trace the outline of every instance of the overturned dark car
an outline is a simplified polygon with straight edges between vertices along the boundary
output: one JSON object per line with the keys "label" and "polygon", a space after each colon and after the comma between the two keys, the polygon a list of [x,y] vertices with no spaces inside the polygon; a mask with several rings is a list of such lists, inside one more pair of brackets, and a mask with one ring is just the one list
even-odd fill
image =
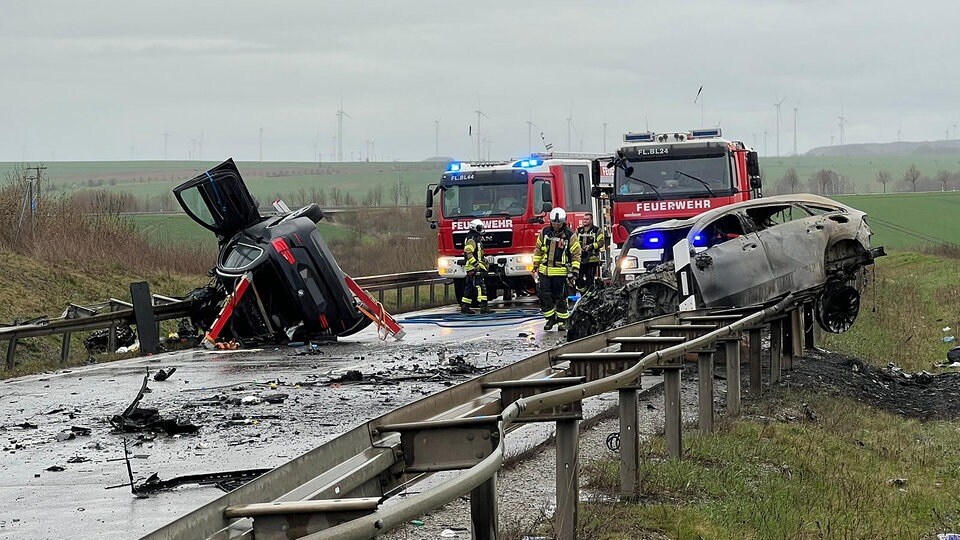
{"label": "overturned dark car", "polygon": [[193,295],[197,308],[194,322],[207,330],[204,345],[214,346],[217,341],[234,339],[243,343],[295,341],[349,336],[366,327],[375,319],[385,324],[395,337],[402,337],[403,332],[372,298],[340,269],[315,224],[324,218],[322,210],[314,203],[291,212],[282,202],[274,203],[280,213],[262,217],[232,158],[176,187],[173,191],[180,205],[193,220],[218,236],[219,252],[213,284]]}
{"label": "overturned dark car", "polygon": [[788,293],[808,295],[816,302],[815,318],[824,330],[836,333],[848,330],[859,313],[861,291],[866,281],[865,267],[873,264],[875,258],[885,254],[882,247],[873,248],[870,243],[871,233],[865,213],[821,196],[802,194],[762,198],[721,207],[684,220],[671,220],[635,229],[624,243],[613,277],[613,286],[589,292],[579,300],[571,314],[568,338],[572,340],[657,315],[693,309],[758,305]]}

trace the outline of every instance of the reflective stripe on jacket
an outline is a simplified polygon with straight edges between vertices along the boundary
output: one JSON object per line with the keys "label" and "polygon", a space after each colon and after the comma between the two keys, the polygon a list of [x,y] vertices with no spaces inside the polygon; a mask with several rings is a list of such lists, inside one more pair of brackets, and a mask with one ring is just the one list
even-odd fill
{"label": "reflective stripe on jacket", "polygon": [[464,245],[465,271],[469,272],[478,270],[483,271],[487,271],[487,266],[484,260],[482,241],[482,236],[471,232],[465,240]]}
{"label": "reflective stripe on jacket", "polygon": [[581,250],[579,240],[570,228],[565,227],[559,231],[555,231],[552,226],[548,225],[539,233],[533,260],[534,266],[538,267],[538,272],[547,276],[566,276],[571,269],[579,272],[581,261]]}
{"label": "reflective stripe on jacket", "polygon": [[589,227],[582,226],[578,228],[577,233],[580,244],[584,254],[584,262],[595,263],[600,261],[600,255],[605,245],[605,240],[604,235],[597,225],[592,225]]}

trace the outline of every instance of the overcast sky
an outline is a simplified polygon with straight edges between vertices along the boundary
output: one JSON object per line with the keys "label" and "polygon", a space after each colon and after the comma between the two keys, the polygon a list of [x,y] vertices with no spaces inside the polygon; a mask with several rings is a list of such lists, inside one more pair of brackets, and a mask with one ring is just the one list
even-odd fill
{"label": "overcast sky", "polygon": [[[259,160],[259,129],[263,129],[263,160],[329,160],[334,153],[339,99],[344,98],[343,152],[346,160],[366,155],[371,138],[376,159],[419,160],[435,154],[435,120],[439,120],[439,154],[468,159],[477,157],[477,139],[494,159],[520,155],[528,150],[528,119],[534,123],[534,150],[541,149],[539,131],[559,150],[568,150],[568,117],[572,116],[571,149],[597,152],[604,148],[603,123],[607,123],[606,148],[613,148],[627,130],[683,130],[720,123],[726,135],[775,155],[777,132],[775,101],[781,100],[780,154],[793,153],[794,106],[798,108],[798,150],[840,142],[839,114],[843,106],[846,142],[881,142],[903,140],[942,140],[960,119],[960,76],[958,72],[960,1],[864,1],[667,1],[577,2],[557,0],[539,2],[371,1],[66,1],[0,1],[0,161],[162,159],[166,131],[168,159],[199,157],[208,160]],[[484,113],[477,138],[477,103]],[[701,84],[703,106],[693,102]]]}

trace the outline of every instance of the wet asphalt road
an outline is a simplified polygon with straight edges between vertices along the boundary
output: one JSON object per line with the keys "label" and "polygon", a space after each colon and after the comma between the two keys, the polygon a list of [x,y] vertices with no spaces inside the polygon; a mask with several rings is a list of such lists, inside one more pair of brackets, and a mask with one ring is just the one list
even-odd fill
{"label": "wet asphalt road", "polygon": [[[0,538],[137,538],[223,494],[217,487],[185,486],[140,500],[132,495],[129,487],[107,488],[129,482],[123,458],[123,438],[131,445],[133,475],[138,483],[155,472],[162,479],[191,474],[278,466],[355,426],[388,411],[474,376],[469,374],[451,374],[443,366],[457,356],[478,367],[495,367],[519,360],[561,340],[559,332],[543,333],[541,319],[533,318],[494,325],[465,324],[449,329],[432,324],[406,322],[407,337],[401,342],[382,342],[371,329],[336,344],[322,345],[310,354],[288,347],[250,352],[207,353],[196,349],[2,381],[0,391]],[[158,408],[162,415],[201,426],[198,433],[143,440],[136,434],[115,433],[108,418],[123,411],[136,396],[148,367],[152,378],[140,406]],[[393,384],[329,384],[329,380],[353,369],[385,378],[401,379]],[[245,405],[235,402],[244,396],[262,396],[287,393],[284,403]],[[75,426],[90,428],[90,434],[59,441],[57,435]],[[169,381],[154,382],[152,376],[159,368],[177,367]],[[451,312],[450,308],[419,313]]]}

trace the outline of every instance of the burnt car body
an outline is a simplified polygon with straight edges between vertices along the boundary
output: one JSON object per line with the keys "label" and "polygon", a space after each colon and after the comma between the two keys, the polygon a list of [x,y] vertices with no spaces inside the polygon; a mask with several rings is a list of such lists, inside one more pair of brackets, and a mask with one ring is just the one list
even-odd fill
{"label": "burnt car body", "polygon": [[[314,203],[295,211],[262,217],[232,158],[219,165],[176,187],[173,191],[181,207],[194,221],[217,235],[220,250],[214,275],[222,296],[228,302],[219,319],[229,319],[225,324],[224,333],[245,342],[271,342],[352,335],[372,322],[358,309],[355,299],[346,282],[346,278],[315,225],[323,218],[323,211]],[[199,321],[207,329],[213,321]],[[237,299],[234,305],[227,294]]]}
{"label": "burnt car body", "polygon": [[[884,254],[883,249],[870,247],[871,233],[865,213],[821,196],[802,194],[762,198],[721,207],[684,220],[672,220],[635,229],[624,244],[613,278],[615,286],[584,296],[572,312],[569,338],[574,339],[626,323],[678,310],[757,305],[791,292],[815,298],[817,322],[828,332],[842,332],[850,327],[857,316],[865,267]],[[619,267],[632,268],[629,257],[648,256],[659,252],[660,262],[628,281],[623,281]]]}

